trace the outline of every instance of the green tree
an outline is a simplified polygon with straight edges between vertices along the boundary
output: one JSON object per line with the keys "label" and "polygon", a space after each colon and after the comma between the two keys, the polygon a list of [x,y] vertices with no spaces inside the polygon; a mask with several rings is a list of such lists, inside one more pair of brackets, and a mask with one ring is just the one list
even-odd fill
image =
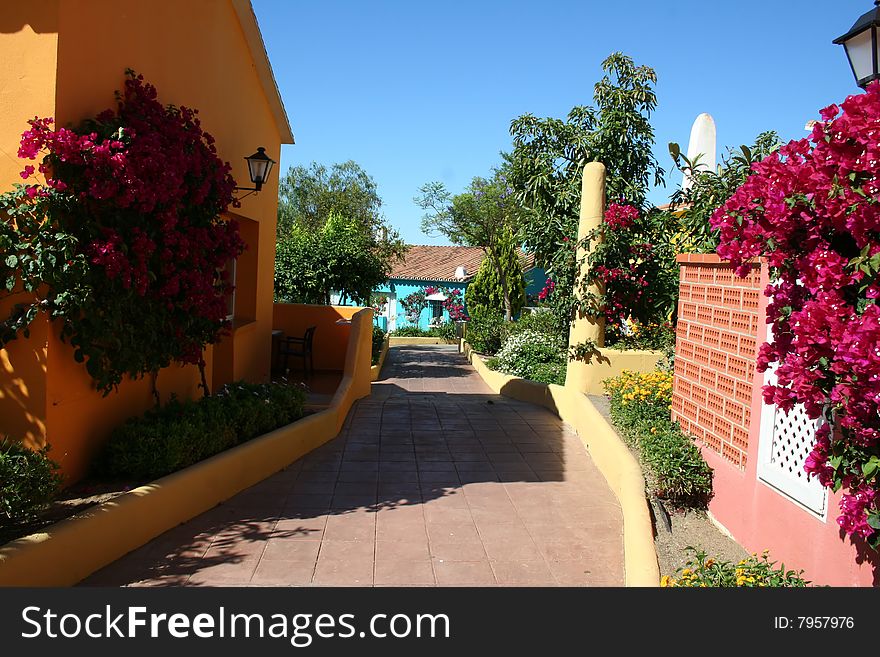
{"label": "green tree", "polygon": [[609,200],[644,207],[649,183],[663,184],[664,172],[653,155],[654,134],[649,118],[657,103],[655,91],[656,73],[649,66],[637,66],[629,56],[614,52],[601,64],[605,75],[594,87],[594,106],[575,106],[565,119],[538,118],[531,114],[525,114],[513,120],[510,129],[515,148],[509,158],[511,178],[518,200],[526,210],[521,214],[520,232],[526,249],[536,255],[537,263],[546,268],[556,285],[552,298],[555,312],[567,322],[581,309],[574,294],[578,265],[575,255],[583,166],[592,161],[602,162],[607,168],[607,195]]}
{"label": "green tree", "polygon": [[670,211],[677,215],[681,227],[676,243],[679,252],[692,252],[703,253],[714,252],[719,242],[719,231],[710,227],[709,218],[745,181],[750,174],[752,165],[778,149],[783,144],[774,130],[760,133],[751,147],[741,146],[737,155],[731,148],[716,171],[711,171],[699,166],[698,159],[692,162],[682,153],[678,144],[670,142],[669,151],[675,165],[684,175],[691,177],[691,186],[685,190],[681,185],[671,196]]}
{"label": "green tree", "polygon": [[521,211],[518,203],[513,194],[514,190],[508,180],[507,165],[495,170],[491,179],[475,177],[464,193],[452,196],[441,182],[432,182],[422,186],[415,201],[426,212],[422,220],[422,231],[428,234],[442,234],[455,244],[481,247],[496,272],[501,286],[505,319],[511,322],[513,314],[514,290],[504,270],[503,245],[508,236],[515,233]]}
{"label": "green tree", "polygon": [[365,234],[358,221],[332,213],[327,221],[318,232],[296,227],[278,241],[276,249],[275,274],[275,297],[279,302],[329,304],[331,292],[339,292],[342,299],[365,305],[369,303],[372,290],[387,280],[390,273],[390,263],[369,235]]}
{"label": "green tree", "polygon": [[348,217],[369,232],[375,232],[384,226],[380,210],[382,204],[375,182],[356,162],[350,160],[346,162],[333,164],[330,168],[313,161],[309,167],[299,165],[290,168],[279,184],[278,227],[279,237],[287,234],[294,226],[314,231],[322,228],[332,214]]}
{"label": "green tree", "polygon": [[515,315],[520,312],[526,301],[524,275],[512,232],[508,231],[499,242],[499,255],[501,262],[501,278],[493,262],[488,258],[484,258],[473,281],[467,286],[465,294],[465,303],[469,314],[477,314],[492,311],[502,313],[505,309],[504,292],[501,279],[507,281],[511,304],[511,311]]}

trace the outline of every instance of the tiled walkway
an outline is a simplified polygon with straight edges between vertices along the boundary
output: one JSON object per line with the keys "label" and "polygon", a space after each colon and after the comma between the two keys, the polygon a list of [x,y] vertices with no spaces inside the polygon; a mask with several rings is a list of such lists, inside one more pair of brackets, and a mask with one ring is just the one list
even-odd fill
{"label": "tiled walkway", "polygon": [[453,347],[419,347],[392,348],[380,381],[373,384],[373,395],[355,405],[340,436],[276,475],[189,522],[166,533],[87,579],[85,585],[235,586],[248,585],[404,586],[469,585],[601,586],[623,584],[622,516],[618,503],[573,431],[545,409],[494,395]]}

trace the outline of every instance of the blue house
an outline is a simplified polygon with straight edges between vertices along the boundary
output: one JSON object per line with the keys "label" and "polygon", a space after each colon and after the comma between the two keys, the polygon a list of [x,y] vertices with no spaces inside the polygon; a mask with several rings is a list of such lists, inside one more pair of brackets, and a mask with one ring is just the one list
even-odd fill
{"label": "blue house", "polygon": [[[375,290],[376,295],[385,295],[387,301],[377,314],[378,325],[389,331],[416,324],[407,318],[401,300],[413,293],[428,288],[441,288],[440,292],[427,296],[428,305],[421,313],[417,325],[423,329],[449,321],[449,315],[443,305],[447,295],[442,292],[443,288],[450,291],[460,290],[463,304],[466,287],[474,278],[485,256],[480,247],[411,245],[408,249],[404,260],[395,265],[387,284]],[[534,256],[520,253],[526,281],[526,293],[529,298],[536,296],[545,285],[546,277],[544,270],[534,266]]]}

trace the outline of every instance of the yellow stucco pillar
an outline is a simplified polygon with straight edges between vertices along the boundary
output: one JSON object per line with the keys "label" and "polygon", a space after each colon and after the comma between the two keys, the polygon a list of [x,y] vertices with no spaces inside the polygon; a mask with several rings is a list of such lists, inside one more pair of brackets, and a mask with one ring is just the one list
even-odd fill
{"label": "yellow stucco pillar", "polygon": [[[596,162],[586,164],[583,171],[580,216],[578,230],[578,260],[580,263],[597,244],[594,240],[589,251],[580,244],[589,233],[602,224],[605,206],[605,180],[606,170],[604,164]],[[577,316],[570,329],[570,344],[574,345],[591,339],[599,347],[604,346],[604,332],[605,326],[604,317],[589,317]],[[591,386],[594,366],[589,363],[570,360],[567,367],[566,386],[586,393]],[[598,285],[592,285],[588,288],[593,294],[600,295],[604,293]],[[577,276],[581,281],[588,272],[585,264]],[[579,287],[575,294],[582,296]]]}

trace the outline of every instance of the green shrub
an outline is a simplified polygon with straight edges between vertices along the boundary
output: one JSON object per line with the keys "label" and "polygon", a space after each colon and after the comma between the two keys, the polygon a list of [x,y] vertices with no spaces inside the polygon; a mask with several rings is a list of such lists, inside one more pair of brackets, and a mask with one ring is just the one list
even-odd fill
{"label": "green shrub", "polygon": [[646,470],[649,485],[657,496],[677,506],[705,509],[712,496],[712,483],[713,471],[703,458],[693,439],[682,432],[677,422],[671,422],[670,415],[672,384],[672,374],[659,371],[643,373],[625,371],[619,376],[605,381],[604,385],[610,400],[612,421],[627,442],[638,449],[641,461]]}
{"label": "green shrub", "polygon": [[756,553],[734,564],[726,561],[719,561],[709,557],[704,551],[689,547],[688,551],[693,553],[693,557],[688,560],[684,568],[677,570],[677,577],[664,576],[661,580],[661,587],[783,587],[802,588],[811,583],[802,578],[803,571],[786,570],[783,563],[777,569],[776,562],[769,561],[768,550],[759,557]]}
{"label": "green shrub", "polygon": [[373,365],[379,364],[378,363],[387,333],[379,327],[374,324],[372,331],[371,363]]}
{"label": "green shrub", "polygon": [[297,420],[303,416],[305,394],[301,388],[281,383],[253,384],[238,382],[226,386],[216,394],[196,401],[181,401],[173,399],[163,407],[149,411],[142,417],[131,419],[114,431],[95,463],[95,476],[107,479],[151,480],[179,470],[227,449]]}
{"label": "green shrub", "polygon": [[10,522],[21,522],[32,518],[40,511],[50,504],[58,492],[62,478],[58,471],[59,465],[47,457],[49,449],[48,445],[37,451],[30,450],[16,442],[4,438],[0,443],[0,516],[5,516]]}
{"label": "green shrub", "polygon": [[[503,315],[505,311],[504,290],[495,262],[490,255],[483,259],[474,278],[466,288],[465,304],[471,314],[489,311],[499,312]],[[502,234],[498,248],[498,256],[502,271],[502,275],[507,284],[512,316],[518,315],[526,301],[526,284],[513,233],[507,230]]]}
{"label": "green shrub", "polygon": [[618,332],[610,332],[608,339],[608,345],[616,349],[627,350],[657,350],[666,352],[674,349],[676,335],[675,330],[671,322],[641,324],[631,320],[618,327]]}
{"label": "green shrub", "polygon": [[396,337],[430,337],[430,332],[422,329],[417,326],[414,325],[410,326],[405,326],[397,328],[389,334]]}
{"label": "green shrub", "polygon": [[456,326],[455,322],[449,321],[439,326],[431,328],[428,332],[431,336],[438,337],[443,339],[453,341],[458,338]]}
{"label": "green shrub", "polygon": [[505,323],[504,316],[500,312],[488,310],[478,310],[472,314],[466,328],[466,338],[471,347],[479,353],[494,355],[500,348],[503,341],[503,335]]}
{"label": "green shrub", "polygon": [[524,330],[513,335],[506,340],[493,361],[499,371],[519,377],[544,383],[564,384],[567,361],[565,351],[561,343],[553,336],[530,330]]}
{"label": "green shrub", "polygon": [[391,335],[397,337],[434,337],[449,340],[457,340],[457,332],[455,322],[448,321],[443,324],[426,330],[422,329],[417,326],[406,326],[398,328],[391,332]]}
{"label": "green shrub", "polygon": [[566,344],[568,340],[568,323],[560,324],[558,317],[548,309],[541,309],[537,311],[525,312],[515,321],[504,325],[503,339],[526,330],[537,332],[552,336],[560,343]]}
{"label": "green shrub", "polygon": [[664,420],[644,430],[639,437],[638,445],[643,461],[652,473],[654,492],[659,498],[671,501],[677,505],[700,508],[705,508],[712,496],[712,485],[713,471],[703,458],[699,449],[691,438],[682,432],[677,423],[665,418]]}

